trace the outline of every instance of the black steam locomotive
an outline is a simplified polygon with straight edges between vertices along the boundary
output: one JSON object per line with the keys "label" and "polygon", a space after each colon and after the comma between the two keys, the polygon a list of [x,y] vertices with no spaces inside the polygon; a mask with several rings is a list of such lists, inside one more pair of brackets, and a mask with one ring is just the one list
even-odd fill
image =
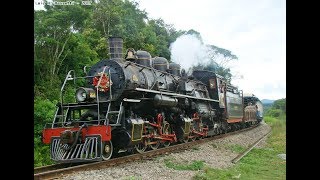
{"label": "black steam locomotive", "polygon": [[[69,71],[61,88],[61,101],[58,105],[53,122],[46,125],[43,134],[43,142],[50,145],[51,158],[55,161],[62,162],[96,161],[109,159],[120,151],[135,151],[142,153],[148,149],[156,149],[162,146],[168,146],[173,143],[181,143],[240,129],[258,123],[262,120],[262,105],[258,98],[253,95],[243,96],[243,92],[225,81],[223,77],[210,71],[196,70],[189,76],[175,63],[170,63],[163,57],[152,57],[147,51],[128,49],[123,60],[122,55],[122,38],[110,38],[109,43],[111,59],[98,62],[90,68],[85,77],[77,77],[73,70]],[[76,102],[65,104],[63,94],[66,82],[79,80],[84,78],[87,80],[87,87],[79,87],[75,92]]]}

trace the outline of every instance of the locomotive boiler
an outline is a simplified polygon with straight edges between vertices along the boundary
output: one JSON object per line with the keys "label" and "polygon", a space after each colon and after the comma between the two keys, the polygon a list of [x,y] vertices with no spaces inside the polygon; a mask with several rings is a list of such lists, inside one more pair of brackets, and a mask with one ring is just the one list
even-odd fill
{"label": "locomotive boiler", "polygon": [[[109,38],[110,59],[102,60],[92,66],[89,71],[85,71],[85,77],[77,77],[73,70],[69,71],[61,88],[61,101],[57,106],[57,110],[52,123],[47,124],[43,132],[43,142],[50,145],[51,158],[57,162],[74,162],[108,160],[121,151],[135,151],[141,153],[149,149],[155,149],[175,143],[182,143],[239,129],[258,123],[262,120],[262,110],[261,102],[253,95],[243,97],[243,92],[225,81],[223,77],[213,72],[201,70],[196,70],[189,76],[175,63],[170,63],[163,57],[151,57],[150,53],[142,50],[127,49],[124,58],[122,54],[122,46],[123,42],[121,38]],[[76,81],[86,79],[86,85],[75,90],[75,102],[64,102],[63,92],[66,84],[71,81],[76,85]]]}

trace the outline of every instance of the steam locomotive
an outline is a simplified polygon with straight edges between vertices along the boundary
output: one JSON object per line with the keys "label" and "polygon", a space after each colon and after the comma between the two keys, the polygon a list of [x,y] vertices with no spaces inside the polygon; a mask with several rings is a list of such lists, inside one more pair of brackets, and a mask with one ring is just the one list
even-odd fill
{"label": "steam locomotive", "polygon": [[[52,123],[47,123],[43,131],[42,142],[50,145],[51,158],[58,163],[108,160],[121,151],[134,151],[141,153],[149,149],[156,149],[162,146],[166,147],[171,144],[191,141],[251,126],[260,122],[263,118],[263,107],[259,99],[253,95],[243,95],[243,91],[225,81],[223,77],[213,72],[201,70],[195,70],[188,76],[178,63],[170,63],[163,57],[152,57],[148,52],[140,50],[136,51],[131,48],[127,49],[124,59],[122,56],[123,40],[117,37],[109,39],[109,48],[111,59],[100,61],[91,67],[88,72],[85,66],[85,77],[77,77],[74,70],[69,71],[61,88],[61,102],[57,104],[57,109]],[[86,80],[86,87],[78,87],[75,92],[75,102],[64,102],[64,90],[67,83],[71,81],[75,86],[77,80]]]}

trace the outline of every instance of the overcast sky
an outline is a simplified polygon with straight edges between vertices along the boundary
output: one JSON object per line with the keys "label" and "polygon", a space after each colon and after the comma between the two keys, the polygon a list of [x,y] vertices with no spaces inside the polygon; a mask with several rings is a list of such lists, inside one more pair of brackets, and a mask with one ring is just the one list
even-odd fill
{"label": "overcast sky", "polygon": [[239,58],[235,63],[231,64],[231,68],[232,72],[242,75],[243,79],[236,79],[231,82],[236,85],[246,93],[252,93],[261,99],[278,99],[286,97],[286,0],[196,0],[131,0],[138,2],[141,9],[146,11],[151,18],[162,18],[168,24],[173,24],[177,30],[186,30],[193,29],[200,32],[205,44],[211,44],[229,50]]}
{"label": "overcast sky", "polygon": [[212,44],[229,50],[239,58],[237,62],[231,65],[231,71],[243,75],[243,79],[238,79],[231,81],[245,92],[250,92],[262,99],[278,99],[286,97],[286,0],[196,0],[134,0],[140,4],[140,9],[145,10],[150,18],[162,18],[166,23],[171,24],[178,30],[186,30],[193,29],[200,32],[205,44]]}

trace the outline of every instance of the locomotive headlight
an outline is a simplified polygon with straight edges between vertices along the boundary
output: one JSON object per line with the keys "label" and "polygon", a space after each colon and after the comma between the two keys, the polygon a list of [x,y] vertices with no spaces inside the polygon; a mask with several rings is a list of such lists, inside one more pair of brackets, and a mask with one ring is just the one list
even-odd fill
{"label": "locomotive headlight", "polygon": [[76,94],[76,98],[78,102],[90,101],[88,100],[93,99],[96,97],[95,91],[91,88],[85,88],[81,87],[77,89]]}

